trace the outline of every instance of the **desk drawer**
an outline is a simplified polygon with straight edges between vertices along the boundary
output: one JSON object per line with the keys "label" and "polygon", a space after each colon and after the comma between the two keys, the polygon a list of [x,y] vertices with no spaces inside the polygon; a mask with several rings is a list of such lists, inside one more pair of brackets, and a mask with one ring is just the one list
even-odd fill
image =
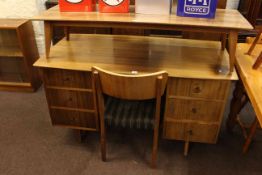
{"label": "desk drawer", "polygon": [[95,113],[82,112],[76,111],[65,110],[55,109],[50,109],[51,115],[52,124],[55,125],[60,125],[70,127],[81,127],[93,130],[95,129],[96,131],[97,127],[96,118]]}
{"label": "desk drawer", "polygon": [[214,124],[214,125],[201,124],[195,123],[191,123],[173,122],[165,122],[164,133],[164,138],[168,139],[181,140],[187,140],[192,142],[209,143],[216,143],[217,137],[217,135],[219,131],[219,126]]}
{"label": "desk drawer", "polygon": [[87,72],[80,71],[76,71],[57,69],[45,69],[44,72],[44,81],[46,86],[57,86],[62,87],[77,88],[92,89],[91,73]]}
{"label": "desk drawer", "polygon": [[208,101],[194,100],[189,100],[179,99],[169,98],[167,103],[166,110],[166,116],[167,118],[171,118],[179,120],[191,120],[207,122],[219,122],[220,120],[220,115],[223,109],[223,103],[221,102]]}
{"label": "desk drawer", "polygon": [[213,80],[201,80],[195,79],[171,78],[173,79],[169,79],[168,86],[169,92],[168,90],[168,95],[177,96],[191,97],[198,98],[210,99],[217,100],[224,100],[227,94],[228,88],[230,82],[229,81]]}
{"label": "desk drawer", "polygon": [[46,95],[50,106],[65,107],[73,108],[88,109],[93,110],[94,108],[94,100],[93,93],[91,92],[87,92],[70,90],[52,89],[46,89]]}

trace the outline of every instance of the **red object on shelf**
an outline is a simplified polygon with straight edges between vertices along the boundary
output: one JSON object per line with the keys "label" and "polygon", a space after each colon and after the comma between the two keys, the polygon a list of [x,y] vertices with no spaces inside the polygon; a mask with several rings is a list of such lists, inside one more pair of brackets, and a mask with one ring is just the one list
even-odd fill
{"label": "red object on shelf", "polygon": [[99,11],[103,13],[128,13],[129,11],[129,0],[99,0]]}
{"label": "red object on shelf", "polygon": [[59,5],[61,13],[62,12],[87,12],[94,11],[96,6],[96,0],[59,0]]}

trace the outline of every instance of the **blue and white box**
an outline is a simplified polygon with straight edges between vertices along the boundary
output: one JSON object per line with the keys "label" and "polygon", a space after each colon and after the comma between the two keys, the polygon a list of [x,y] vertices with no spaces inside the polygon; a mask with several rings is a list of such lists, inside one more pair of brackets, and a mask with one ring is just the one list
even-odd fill
{"label": "blue and white box", "polygon": [[178,0],[177,11],[177,15],[180,16],[190,17],[207,18],[213,18],[215,17],[217,2],[217,0]]}

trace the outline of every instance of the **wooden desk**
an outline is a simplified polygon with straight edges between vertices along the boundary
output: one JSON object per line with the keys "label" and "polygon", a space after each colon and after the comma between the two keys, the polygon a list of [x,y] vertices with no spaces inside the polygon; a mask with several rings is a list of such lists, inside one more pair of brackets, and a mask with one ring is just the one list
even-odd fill
{"label": "wooden desk", "polygon": [[165,70],[169,73],[169,78],[167,87],[163,137],[167,139],[184,140],[186,144],[185,154],[187,154],[188,146],[188,142],[216,143],[221,124],[231,82],[238,79],[236,72],[229,74],[229,56],[226,50],[221,50],[220,43],[215,41],[202,41],[155,37],[133,36],[97,35],[78,35],[72,34],[70,41],[62,40],[57,44],[51,48],[50,56],[49,60],[42,56],[34,65],[43,69],[43,76],[48,104],[53,125],[67,127],[77,129],[95,131],[99,131],[98,117],[96,108],[95,89],[93,83],[91,73],[91,67],[96,66],[119,73],[129,73],[132,71],[137,71],[141,74],[156,71]]}
{"label": "wooden desk", "polygon": [[252,69],[252,67],[257,58],[258,54],[260,53],[262,49],[262,45],[258,44],[255,49],[250,56],[246,54],[249,49],[251,45],[252,44],[247,44],[243,43],[245,44],[238,44],[237,51],[237,53],[236,66],[241,79],[242,83],[238,83],[238,87],[237,85],[234,93],[234,97],[231,103],[231,109],[227,123],[228,129],[232,130],[236,123],[236,118],[248,99],[249,99],[253,107],[260,125],[261,127],[262,125],[262,67],[256,70]]}
{"label": "wooden desk", "polygon": [[[171,30],[191,31],[196,32],[200,32],[223,33],[229,34],[229,44],[230,66],[230,72],[233,72],[234,67],[235,53],[238,35],[238,31],[243,30],[248,30],[253,28],[243,16],[236,10],[231,10],[217,9],[216,19],[211,19],[189,18],[179,17],[174,14],[170,15],[150,15],[130,13],[122,14],[90,12],[88,13],[84,12],[72,13],[69,12],[65,13],[60,12],[57,6],[46,11],[39,16],[32,18],[35,20],[43,20],[45,23],[46,57],[48,59],[50,52],[51,41],[52,35],[52,28],[55,26],[66,26],[99,27],[131,28]],[[222,49],[224,49],[224,42],[223,45]]]}

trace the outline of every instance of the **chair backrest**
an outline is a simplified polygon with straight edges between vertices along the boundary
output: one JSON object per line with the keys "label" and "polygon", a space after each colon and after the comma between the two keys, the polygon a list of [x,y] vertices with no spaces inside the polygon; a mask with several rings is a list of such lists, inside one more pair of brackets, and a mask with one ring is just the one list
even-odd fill
{"label": "chair backrest", "polygon": [[[157,94],[157,88],[160,86],[161,90],[160,94],[163,95],[167,83],[168,75],[165,71],[156,72],[156,73],[145,74],[139,75],[141,74],[120,74],[108,71],[102,69],[97,67],[93,67],[92,70],[94,74],[98,74],[98,76],[95,80],[95,81],[99,81],[101,89],[102,92],[107,95],[117,98],[131,100],[143,100],[156,98]],[[97,78],[100,80],[96,80]]]}

